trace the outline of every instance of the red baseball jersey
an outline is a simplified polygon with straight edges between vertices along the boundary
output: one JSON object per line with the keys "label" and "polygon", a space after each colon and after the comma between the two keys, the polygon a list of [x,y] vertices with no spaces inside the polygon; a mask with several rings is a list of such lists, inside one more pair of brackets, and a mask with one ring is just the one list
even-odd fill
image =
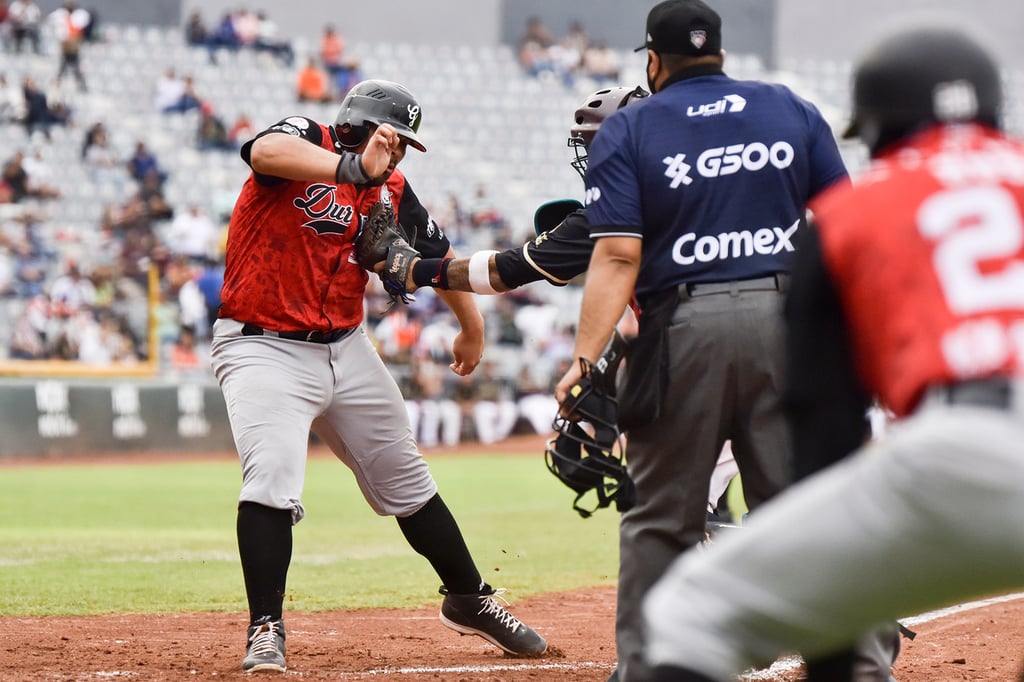
{"label": "red baseball jersey", "polygon": [[880,158],[854,186],[832,190],[811,205],[820,228],[824,262],[835,282],[853,338],[853,349],[864,384],[899,416],[912,412],[927,386],[994,375],[1024,375],[1024,145],[986,127],[970,125],[932,128],[917,135],[908,145]]}
{"label": "red baseball jersey", "polygon": [[[394,204],[397,218],[411,243],[426,257],[443,257],[451,247],[446,237],[419,201],[397,168],[383,185],[375,186],[289,180],[251,173],[238,197],[230,220],[220,316],[251,323],[276,331],[328,330],[358,326],[364,317],[363,300],[368,275],[354,260],[354,239],[371,206],[379,200]],[[341,149],[333,129],[298,115],[282,120],[256,137],[268,134],[291,134],[335,152]],[[242,148],[242,157],[248,164],[251,141]]]}

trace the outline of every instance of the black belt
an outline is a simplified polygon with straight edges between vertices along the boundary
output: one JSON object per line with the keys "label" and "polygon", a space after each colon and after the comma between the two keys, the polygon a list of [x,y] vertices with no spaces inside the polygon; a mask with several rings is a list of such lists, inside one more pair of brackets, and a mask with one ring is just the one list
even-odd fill
{"label": "black belt", "polygon": [[326,344],[335,342],[344,338],[353,332],[357,328],[339,329],[324,331],[315,330],[309,331],[277,331],[267,330],[257,325],[249,323],[244,323],[241,332],[245,336],[267,336],[313,343]]}
{"label": "black belt", "polygon": [[701,283],[688,283],[679,286],[680,297],[684,298],[727,293],[735,295],[742,291],[786,291],[789,275],[785,273],[776,273],[769,276],[742,280]]}
{"label": "black belt", "polygon": [[929,391],[939,402],[947,404],[956,404],[1007,409],[1013,405],[1014,397],[1014,381],[1006,377],[993,377],[984,379],[967,380],[951,384],[932,387]]}

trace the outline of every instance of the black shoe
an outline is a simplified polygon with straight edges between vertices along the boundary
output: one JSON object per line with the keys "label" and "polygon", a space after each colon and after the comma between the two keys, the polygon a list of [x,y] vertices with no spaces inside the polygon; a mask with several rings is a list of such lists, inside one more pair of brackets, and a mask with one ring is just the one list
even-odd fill
{"label": "black shoe", "polygon": [[282,619],[273,620],[269,618],[264,618],[248,628],[247,653],[242,665],[243,671],[249,673],[262,671],[275,672],[285,672],[285,631]]}
{"label": "black shoe", "polygon": [[478,635],[512,655],[536,656],[544,653],[548,647],[546,641],[531,628],[514,617],[498,600],[505,590],[501,589],[496,590],[485,584],[483,591],[477,594],[458,595],[449,593],[443,586],[439,592],[445,596],[439,616],[442,623],[461,634]]}

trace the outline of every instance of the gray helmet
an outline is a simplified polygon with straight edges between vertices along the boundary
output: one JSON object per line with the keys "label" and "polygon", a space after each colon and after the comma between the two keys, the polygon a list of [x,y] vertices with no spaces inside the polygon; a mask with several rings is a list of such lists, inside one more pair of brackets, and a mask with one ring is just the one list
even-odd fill
{"label": "gray helmet", "polygon": [[853,118],[843,137],[860,137],[873,154],[924,125],[931,123],[974,121],[997,127],[1002,99],[1000,77],[996,64],[983,46],[957,28],[936,25],[897,32],[880,41],[860,60],[855,69],[853,92]]}
{"label": "gray helmet", "polygon": [[426,149],[417,134],[421,121],[421,107],[413,94],[401,84],[383,80],[365,80],[352,87],[343,100],[335,121],[335,125],[342,144],[347,147],[356,147],[365,140],[370,131],[369,124],[380,125],[386,123],[394,127],[401,138],[420,151],[425,153]]}
{"label": "gray helmet", "polygon": [[604,120],[614,112],[640,99],[647,97],[650,93],[642,87],[629,88],[621,86],[601,89],[590,95],[574,113],[574,124],[570,130],[568,146],[574,150],[575,158],[570,164],[583,177],[587,168],[588,154],[587,149]]}

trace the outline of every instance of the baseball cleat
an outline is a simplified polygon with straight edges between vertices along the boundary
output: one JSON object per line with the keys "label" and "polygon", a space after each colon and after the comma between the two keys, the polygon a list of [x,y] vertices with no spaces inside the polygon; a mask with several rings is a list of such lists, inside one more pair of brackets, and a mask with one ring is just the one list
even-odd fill
{"label": "baseball cleat", "polygon": [[443,586],[439,592],[445,595],[439,618],[444,625],[464,635],[477,635],[502,649],[509,654],[521,656],[538,656],[546,651],[547,643],[538,633],[512,615],[499,601],[509,603],[500,596],[506,591],[485,586],[481,593],[461,595],[451,594]]}
{"label": "baseball cleat", "polygon": [[243,671],[247,673],[262,672],[285,672],[285,632],[283,620],[279,619],[275,620],[264,618],[248,628],[247,653],[242,665]]}

